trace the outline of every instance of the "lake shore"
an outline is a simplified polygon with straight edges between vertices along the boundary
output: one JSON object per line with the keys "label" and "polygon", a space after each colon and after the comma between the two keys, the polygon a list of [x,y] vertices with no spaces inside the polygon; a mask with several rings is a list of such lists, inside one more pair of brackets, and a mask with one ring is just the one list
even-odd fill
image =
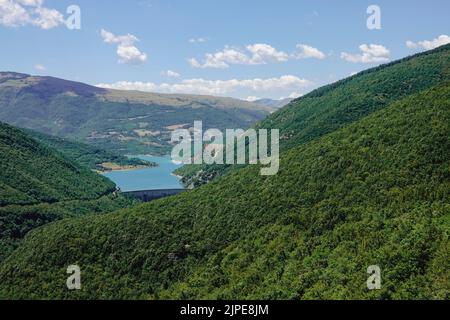
{"label": "lake shore", "polygon": [[121,167],[113,167],[117,170],[111,170],[101,174],[112,180],[119,187],[124,191],[146,190],[157,189],[176,189],[183,188],[180,177],[173,172],[181,166],[172,163],[170,155],[163,156],[145,155],[127,155],[127,156],[158,164],[156,167],[145,167],[141,168],[135,167],[134,168],[119,166]]}
{"label": "lake shore", "polygon": [[102,163],[100,166],[103,168],[100,170],[93,170],[98,173],[103,174],[111,172],[130,171],[146,169],[153,168],[157,167],[159,165],[153,163],[146,165],[121,165],[113,163]]}

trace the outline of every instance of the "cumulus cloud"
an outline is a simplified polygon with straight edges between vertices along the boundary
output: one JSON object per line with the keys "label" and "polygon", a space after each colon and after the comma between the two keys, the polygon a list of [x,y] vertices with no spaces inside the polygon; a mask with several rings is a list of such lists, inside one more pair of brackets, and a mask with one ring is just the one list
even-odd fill
{"label": "cumulus cloud", "polygon": [[267,64],[273,62],[285,62],[291,59],[303,59],[310,58],[323,59],[327,56],[318,49],[304,44],[298,44],[297,46],[298,52],[290,53],[291,54],[278,50],[270,45],[262,43],[248,45],[244,48],[239,48],[227,46],[222,50],[215,53],[206,53],[202,62],[194,58],[188,60],[192,67],[197,68],[219,68],[223,69],[228,68],[232,65],[258,65]]}
{"label": "cumulus cloud", "polygon": [[65,23],[63,14],[56,10],[43,7],[44,0],[0,0],[0,25],[7,27],[19,27],[29,25],[33,25],[43,29],[50,29],[58,26],[61,24]]}
{"label": "cumulus cloud", "polygon": [[191,66],[195,68],[223,68],[221,69],[229,68],[230,65],[253,65],[266,64],[271,61],[280,62],[287,61],[289,57],[287,53],[277,50],[273,47],[267,44],[254,44],[246,46],[244,49],[230,47],[226,47],[222,50],[215,53],[209,53],[205,54],[204,61],[200,62],[194,58],[189,59]]}
{"label": "cumulus cloud", "polygon": [[406,46],[411,49],[418,49],[431,50],[436,48],[450,43],[450,37],[447,35],[440,35],[439,37],[432,40],[427,40],[416,42],[410,41],[409,39],[406,43]]}
{"label": "cumulus cloud", "polygon": [[119,58],[119,63],[130,64],[141,64],[147,62],[147,55],[139,50],[134,44],[140,40],[137,37],[131,34],[117,36],[110,32],[102,28],[101,32],[101,36],[104,42],[110,44],[117,44],[117,54]]}
{"label": "cumulus cloud", "polygon": [[381,45],[372,44],[368,45],[363,43],[359,48],[361,52],[360,54],[352,54],[344,52],[341,53],[341,58],[349,62],[354,63],[381,63],[389,61],[390,57],[390,51],[385,47]]}
{"label": "cumulus cloud", "polygon": [[159,84],[150,82],[133,82],[123,81],[111,84],[102,83],[96,86],[109,89],[147,91],[146,92],[171,93],[197,94],[222,96],[229,95],[235,95],[240,90],[244,90],[248,92],[269,94],[267,92],[274,92],[287,91],[289,92],[301,90],[311,85],[311,81],[291,75],[283,75],[285,76],[263,79],[252,79],[240,80],[236,79],[226,80],[186,79],[174,84],[164,83]]}
{"label": "cumulus cloud", "polygon": [[296,48],[299,49],[299,52],[294,54],[295,59],[303,59],[312,58],[321,59],[325,59],[326,55],[318,49],[304,44],[297,44]]}
{"label": "cumulus cloud", "polygon": [[250,64],[265,64],[270,61],[281,62],[288,61],[289,55],[283,51],[279,51],[273,47],[267,44],[254,44],[252,45],[248,45],[246,48],[251,54]]}
{"label": "cumulus cloud", "polygon": [[293,92],[286,98],[295,99],[296,99],[302,96],[303,96],[303,94],[298,92]]}
{"label": "cumulus cloud", "polygon": [[166,70],[168,71],[163,71],[162,70],[161,75],[165,77],[175,78],[179,78],[181,75],[177,72],[170,70]]}
{"label": "cumulus cloud", "polygon": [[250,64],[250,60],[248,56],[244,53],[232,48],[226,48],[219,52],[213,54],[209,53],[205,54],[205,58],[203,63],[201,63],[194,58],[189,59],[191,66],[195,68],[219,68],[223,69],[228,68],[230,64]]}

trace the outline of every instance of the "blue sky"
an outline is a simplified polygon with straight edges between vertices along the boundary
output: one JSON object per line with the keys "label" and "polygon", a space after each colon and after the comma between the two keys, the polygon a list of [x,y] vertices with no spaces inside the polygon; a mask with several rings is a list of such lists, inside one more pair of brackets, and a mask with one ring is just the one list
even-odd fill
{"label": "blue sky", "polygon": [[[212,94],[242,98],[278,98],[303,94],[315,88],[384,62],[394,60],[450,41],[450,2],[446,0],[412,1],[350,0],[344,1],[258,0],[229,0],[225,1],[197,0],[0,0],[0,70],[52,76],[115,88],[168,92]],[[66,7],[75,4],[81,8],[81,30],[69,30],[61,20],[67,18]],[[381,10],[381,30],[368,30],[366,23],[369,16],[366,11],[369,5],[377,5]]]}

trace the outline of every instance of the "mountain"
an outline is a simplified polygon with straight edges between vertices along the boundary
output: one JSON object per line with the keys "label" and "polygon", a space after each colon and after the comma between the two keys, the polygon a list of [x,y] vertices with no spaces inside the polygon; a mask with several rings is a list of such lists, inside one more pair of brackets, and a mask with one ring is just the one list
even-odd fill
{"label": "mountain", "polygon": [[270,99],[260,99],[253,101],[255,103],[261,105],[270,107],[276,109],[282,108],[283,107],[290,103],[293,99],[291,98],[287,98],[283,99],[276,100]]}
{"label": "mountain", "polygon": [[155,166],[157,165],[155,163],[135,158],[130,158],[115,152],[107,150],[87,144],[63,138],[52,136],[34,131],[30,130],[26,130],[27,133],[40,142],[52,148],[57,150],[68,158],[74,160],[78,163],[93,170],[102,171],[110,171],[111,166],[126,168],[137,168]]}
{"label": "mountain", "polygon": [[[450,299],[450,243],[447,236],[450,225],[450,177],[448,173],[450,162],[450,85],[447,47],[371,71],[319,90],[307,98],[302,98],[275,114],[266,121],[287,125],[282,131],[294,133],[285,137],[279,173],[274,176],[261,176],[259,165],[234,170],[209,184],[182,194],[111,214],[62,220],[31,232],[22,244],[0,267],[0,298],[131,299],[162,299]],[[79,264],[83,277],[81,291],[65,290],[67,265]],[[367,290],[368,266],[380,266],[382,278],[381,290]],[[311,128],[298,117],[285,119],[286,113],[294,116],[310,114]],[[365,91],[382,90],[384,94],[360,96]],[[347,89],[347,99],[339,98],[343,88]],[[388,71],[395,66],[398,73]],[[336,99],[335,103],[321,104]]]}
{"label": "mountain", "polygon": [[49,222],[71,216],[86,214],[92,212],[100,212],[109,211],[131,204],[128,200],[112,195],[115,190],[115,185],[109,180],[80,165],[57,151],[37,141],[25,132],[0,122],[0,262],[12,250],[28,231]]}
{"label": "mountain", "polygon": [[0,121],[48,134],[85,142],[124,154],[133,154],[166,153],[170,151],[170,133],[175,128],[191,128],[195,120],[202,120],[205,128],[247,128],[270,113],[273,109],[269,107],[234,99],[205,96],[183,95],[172,95],[102,89],[81,83],[49,77],[40,77],[8,72],[0,72]]}
{"label": "mountain", "polygon": [[15,204],[34,204],[44,202],[49,203],[77,199],[94,199],[115,190],[115,185],[110,181],[67,159],[39,143],[23,132],[5,124],[0,124],[0,186],[0,202],[1,206]]}
{"label": "mountain", "polygon": [[[314,140],[343,127],[412,94],[414,94],[448,80],[450,76],[450,44],[431,51],[422,53],[370,69],[353,76],[315,90],[308,94],[292,101],[289,105],[274,113],[255,125],[255,128],[280,129],[280,150],[286,150]],[[227,172],[236,168],[232,167],[211,165],[190,165],[177,170],[177,174],[183,176],[183,182],[188,186],[199,186],[227,173]]]}

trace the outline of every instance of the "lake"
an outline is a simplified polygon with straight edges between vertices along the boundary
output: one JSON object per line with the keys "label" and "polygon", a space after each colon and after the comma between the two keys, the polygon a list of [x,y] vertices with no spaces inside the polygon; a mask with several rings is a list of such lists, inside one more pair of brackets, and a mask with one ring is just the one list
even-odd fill
{"label": "lake", "polygon": [[171,173],[182,165],[172,163],[170,156],[161,156],[139,155],[132,157],[150,161],[157,163],[158,167],[147,168],[143,169],[123,171],[114,171],[103,174],[103,175],[111,180],[123,191],[153,190],[162,189],[179,189],[183,187],[179,179]]}

